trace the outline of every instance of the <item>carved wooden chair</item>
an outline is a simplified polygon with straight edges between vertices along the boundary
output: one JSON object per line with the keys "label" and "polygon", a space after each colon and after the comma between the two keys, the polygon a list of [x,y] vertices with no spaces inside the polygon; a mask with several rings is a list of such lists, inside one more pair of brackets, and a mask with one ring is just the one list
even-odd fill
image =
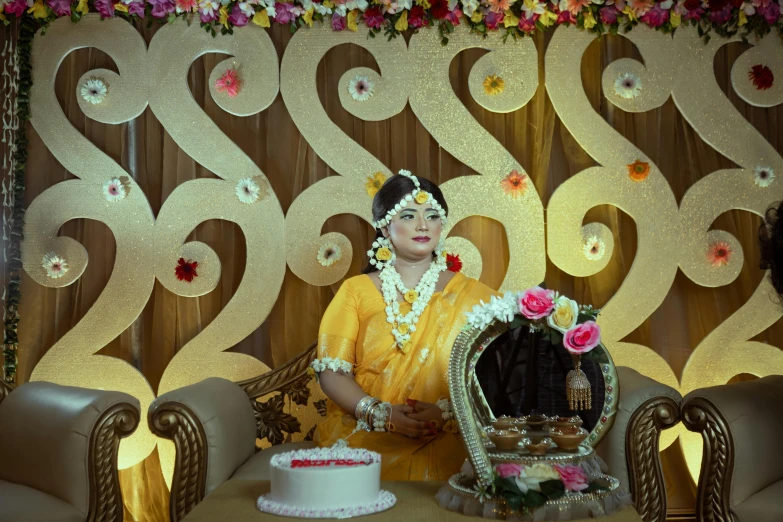
{"label": "carved wooden chair", "polygon": [[55,522],[122,522],[124,509],[120,488],[117,463],[120,439],[134,433],[140,418],[139,401],[125,393],[69,387],[43,382],[28,383],[14,389],[0,379],[0,507],[0,522],[40,521]]}
{"label": "carved wooden chair", "polygon": [[[283,451],[312,446],[310,431],[303,442],[281,444],[287,436],[301,429],[298,420],[283,411],[284,397],[288,396],[296,404],[307,405],[309,396],[307,367],[315,357],[316,347],[314,343],[305,352],[281,367],[260,377],[235,384],[223,379],[212,378],[163,395],[154,401],[149,412],[149,423],[153,432],[162,437],[173,440],[176,447],[176,460],[170,499],[171,522],[179,522],[206,496],[223,482],[231,478],[261,480],[268,479],[268,464],[272,455]],[[610,466],[611,472],[629,486],[638,510],[645,522],[666,522],[666,495],[658,452],[658,439],[661,431],[678,423],[681,397],[677,391],[641,375],[628,368],[617,368],[620,379],[621,397],[614,428],[597,449]],[[256,449],[255,438],[267,438],[274,446],[260,452]],[[278,393],[265,402],[255,400],[273,393]],[[321,413],[324,405],[313,404]]]}
{"label": "carved wooden chair", "polygon": [[688,429],[702,434],[704,446],[697,496],[697,521],[714,522],[780,522],[783,518],[783,504],[779,501],[783,495],[783,448],[780,443],[783,432],[783,376],[770,376],[761,379],[695,390],[685,397],[682,410],[683,422]]}

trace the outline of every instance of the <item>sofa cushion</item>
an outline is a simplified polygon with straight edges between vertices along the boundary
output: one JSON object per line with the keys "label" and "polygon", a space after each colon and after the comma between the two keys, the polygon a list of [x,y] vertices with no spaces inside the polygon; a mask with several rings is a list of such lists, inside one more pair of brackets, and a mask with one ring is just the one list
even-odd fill
{"label": "sofa cushion", "polygon": [[29,487],[0,480],[0,522],[85,522],[85,518],[71,505],[57,498],[35,489]]}
{"label": "sofa cushion", "polygon": [[746,500],[733,508],[732,510],[737,522],[779,522],[783,520],[783,503],[780,501],[783,496],[783,481],[779,481],[752,495]]}
{"label": "sofa cushion", "polygon": [[236,470],[230,479],[249,480],[270,480],[269,464],[272,457],[277,454],[292,451],[317,447],[311,440],[306,442],[296,442],[276,445],[258,452]]}

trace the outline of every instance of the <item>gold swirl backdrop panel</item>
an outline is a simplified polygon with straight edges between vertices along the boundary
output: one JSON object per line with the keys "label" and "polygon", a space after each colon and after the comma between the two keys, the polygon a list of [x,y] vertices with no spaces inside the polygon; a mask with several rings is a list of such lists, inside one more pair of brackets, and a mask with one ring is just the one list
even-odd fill
{"label": "gold swirl backdrop panel", "polygon": [[[687,277],[692,289],[730,286],[742,274],[747,255],[739,238],[713,225],[732,210],[761,216],[769,205],[783,198],[783,158],[737,107],[773,108],[782,102],[783,86],[756,90],[747,74],[755,64],[764,64],[783,76],[783,50],[777,37],[750,43],[733,62],[728,92],[719,85],[714,68],[715,57],[728,40],[713,37],[707,45],[690,27],[681,27],[673,38],[642,26],[615,40],[633,51],[611,62],[585,85],[585,57],[595,55],[594,37],[578,29],[559,27],[551,37],[503,42],[498,33],[482,39],[462,24],[442,47],[437,30],[423,30],[405,39],[368,38],[366,32],[334,32],[325,25],[299,31],[290,38],[270,33],[256,26],[236,28],[234,34],[213,38],[196,25],[167,24],[146,41],[135,28],[120,19],[102,21],[90,14],[77,24],[56,20],[45,36],[36,36],[33,53],[32,127],[56,160],[75,177],[42,190],[27,209],[23,266],[34,284],[59,289],[78,282],[89,262],[85,246],[60,232],[69,220],[89,219],[105,223],[117,243],[113,272],[100,296],[81,320],[51,346],[33,369],[30,379],[116,390],[136,395],[145,411],[154,396],[148,376],[122,360],[97,354],[141,315],[157,283],[174,295],[196,299],[216,290],[224,266],[235,259],[222,259],[210,245],[189,238],[200,224],[219,219],[236,225],[244,239],[244,272],[231,297],[215,318],[179,349],[155,381],[158,395],[214,375],[237,381],[267,372],[271,368],[254,356],[227,351],[264,326],[284,287],[333,285],[352,274],[368,245],[359,243],[348,231],[324,231],[326,222],[342,214],[369,224],[372,182],[392,175],[393,167],[346,132],[324,108],[323,97],[339,100],[340,109],[361,126],[405,117],[417,143],[404,160],[394,159],[395,165],[438,179],[426,170],[434,153],[459,164],[465,175],[447,176],[442,185],[452,217],[445,231],[447,248],[461,257],[466,274],[496,281],[501,291],[525,288],[545,280],[566,281],[574,288],[607,270],[622,252],[620,231],[595,216],[602,208],[626,216],[635,229],[632,260],[625,277],[612,283],[613,295],[595,305],[603,307],[600,318],[605,344],[617,364],[631,367],[684,393],[703,387],[727,382],[739,373],[760,376],[783,372],[783,352],[758,340],[783,314],[773,300],[773,290],[765,277],[747,301],[695,345],[684,368],[674,367],[662,347],[628,341],[665,304],[678,277]],[[210,174],[176,184],[155,213],[148,197],[131,175],[71,124],[59,102],[54,83],[65,56],[79,48],[96,48],[111,57],[117,69],[93,69],[78,79],[75,95],[84,117],[114,126],[150,112],[180,149]],[[210,53],[221,59],[207,77],[209,97],[222,111],[240,118],[260,117],[281,102],[307,148],[331,174],[305,184],[294,198],[275,192],[272,185],[291,186],[279,168],[273,183],[241,146],[205,112],[187,84],[193,62]],[[617,121],[625,115],[675,109],[698,138],[734,165],[705,172],[683,194],[629,134],[617,131]],[[164,475],[170,476],[173,462],[172,447],[155,439],[143,421],[136,434],[121,443],[120,468],[128,468],[144,460],[158,444]],[[520,145],[514,132],[501,139],[482,114],[512,118],[537,104],[527,125],[549,125],[534,136],[545,136],[549,145],[533,140]],[[363,48],[369,58],[362,65],[352,63],[339,78],[328,78],[325,92],[318,92],[319,69],[328,54],[347,44]],[[569,176],[547,172],[564,163],[531,161],[551,144],[552,137],[577,144],[584,164]],[[492,219],[503,231],[502,240],[490,244],[451,234],[462,221],[469,230],[474,217]],[[699,438],[681,428],[665,431],[662,447],[670,446],[679,436],[690,472],[696,476],[702,447]],[[80,85],[100,77],[108,87],[105,98],[96,105],[81,99]],[[218,91],[214,84],[226,71],[236,70],[243,87],[234,98]],[[467,85],[453,86],[454,67],[465,53],[481,53],[464,76]],[[358,102],[349,92],[349,84],[364,76],[373,85],[373,96]],[[499,278],[483,270],[508,244],[508,260]],[[68,268],[53,277],[47,265],[55,257]],[[253,136],[251,141],[272,146],[284,136]],[[107,197],[113,179],[121,184],[121,197]],[[285,314],[302,313],[305,302],[285,307]],[[303,422],[308,432],[318,418]],[[198,272],[191,280],[181,270]]]}

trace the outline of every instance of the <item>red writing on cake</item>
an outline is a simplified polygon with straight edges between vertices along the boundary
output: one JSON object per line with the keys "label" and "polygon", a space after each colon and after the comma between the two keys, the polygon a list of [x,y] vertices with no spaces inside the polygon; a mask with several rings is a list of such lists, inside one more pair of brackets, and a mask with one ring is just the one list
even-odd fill
{"label": "red writing on cake", "polygon": [[356,461],[349,459],[312,460],[308,459],[295,459],[291,461],[291,468],[325,467],[326,466],[357,466],[368,465],[369,463],[362,461]]}

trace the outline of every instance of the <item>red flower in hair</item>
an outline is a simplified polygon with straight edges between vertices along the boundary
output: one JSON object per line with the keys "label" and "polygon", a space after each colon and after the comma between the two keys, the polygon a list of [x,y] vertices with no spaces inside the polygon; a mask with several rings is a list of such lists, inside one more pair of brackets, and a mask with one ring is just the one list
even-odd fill
{"label": "red flower in hair", "polygon": [[189,260],[186,261],[184,258],[179,258],[178,264],[175,268],[175,274],[178,279],[182,281],[192,282],[194,277],[198,276],[196,269],[198,265],[198,262]]}
{"label": "red flower in hair", "polygon": [[774,76],[770,68],[765,65],[757,64],[752,67],[748,74],[749,78],[758,90],[765,90],[771,88],[774,82]]}
{"label": "red flower in hair", "polygon": [[455,272],[460,272],[463,266],[462,262],[457,254],[446,254],[446,266],[448,271]]}

